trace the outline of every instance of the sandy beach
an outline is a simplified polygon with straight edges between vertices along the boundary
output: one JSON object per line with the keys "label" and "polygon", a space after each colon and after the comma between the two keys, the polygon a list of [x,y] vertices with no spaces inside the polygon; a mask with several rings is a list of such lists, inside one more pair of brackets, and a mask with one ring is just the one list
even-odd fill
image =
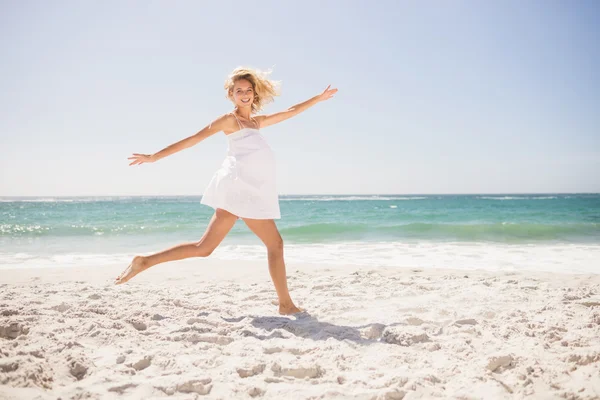
{"label": "sandy beach", "polygon": [[507,272],[316,265],[288,263],[289,284],[294,300],[308,312],[290,317],[277,315],[276,296],[264,261],[232,261],[196,259],[157,266],[119,287],[111,282],[124,266],[1,270],[0,280],[0,399],[204,398],[209,399],[414,399],[437,398],[474,399],[600,399],[600,275],[574,275],[537,272]]}

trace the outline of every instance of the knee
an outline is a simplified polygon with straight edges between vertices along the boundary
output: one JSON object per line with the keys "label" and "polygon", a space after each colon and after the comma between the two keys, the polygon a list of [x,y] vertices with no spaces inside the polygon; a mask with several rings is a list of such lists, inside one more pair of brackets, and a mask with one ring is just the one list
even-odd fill
{"label": "knee", "polygon": [[279,255],[283,254],[284,244],[283,240],[280,236],[280,238],[272,243],[268,246],[268,251],[269,255]]}
{"label": "knee", "polygon": [[211,255],[214,250],[214,248],[201,241],[200,241],[194,244],[194,256],[199,257],[207,257]]}

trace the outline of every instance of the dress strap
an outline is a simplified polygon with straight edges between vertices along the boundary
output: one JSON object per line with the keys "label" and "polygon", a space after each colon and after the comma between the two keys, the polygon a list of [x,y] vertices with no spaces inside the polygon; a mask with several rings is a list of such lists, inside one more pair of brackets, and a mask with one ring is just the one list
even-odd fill
{"label": "dress strap", "polygon": [[244,129],[244,128],[239,119],[235,113],[235,112],[236,111],[232,112],[232,114],[236,119],[240,128],[240,130],[243,129]]}

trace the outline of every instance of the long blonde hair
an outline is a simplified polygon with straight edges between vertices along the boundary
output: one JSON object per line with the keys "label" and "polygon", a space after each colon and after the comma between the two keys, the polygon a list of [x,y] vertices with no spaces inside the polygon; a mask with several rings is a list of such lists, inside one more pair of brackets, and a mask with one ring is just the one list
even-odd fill
{"label": "long blonde hair", "polygon": [[280,82],[268,79],[269,74],[273,71],[262,71],[247,67],[236,67],[233,71],[227,78],[224,85],[226,93],[226,97],[234,103],[233,90],[235,82],[242,79],[248,80],[252,85],[254,93],[254,99],[252,105],[252,113],[256,113],[262,109],[264,105],[274,101],[274,97],[279,95]]}

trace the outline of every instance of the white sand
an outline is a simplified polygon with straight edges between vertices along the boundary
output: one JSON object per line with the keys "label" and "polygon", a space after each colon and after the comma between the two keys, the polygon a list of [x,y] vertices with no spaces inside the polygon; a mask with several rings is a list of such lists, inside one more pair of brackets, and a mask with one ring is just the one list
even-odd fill
{"label": "white sand", "polygon": [[265,262],[198,259],[155,266],[121,287],[112,286],[112,280],[124,267],[0,270],[0,398],[19,399],[197,398],[216,399],[256,398],[271,399],[395,399],[440,398],[475,399],[596,399],[600,398],[600,275],[566,275],[534,272],[514,273],[472,271],[345,267],[288,264],[292,297],[310,313],[289,318],[277,315],[276,298]]}

